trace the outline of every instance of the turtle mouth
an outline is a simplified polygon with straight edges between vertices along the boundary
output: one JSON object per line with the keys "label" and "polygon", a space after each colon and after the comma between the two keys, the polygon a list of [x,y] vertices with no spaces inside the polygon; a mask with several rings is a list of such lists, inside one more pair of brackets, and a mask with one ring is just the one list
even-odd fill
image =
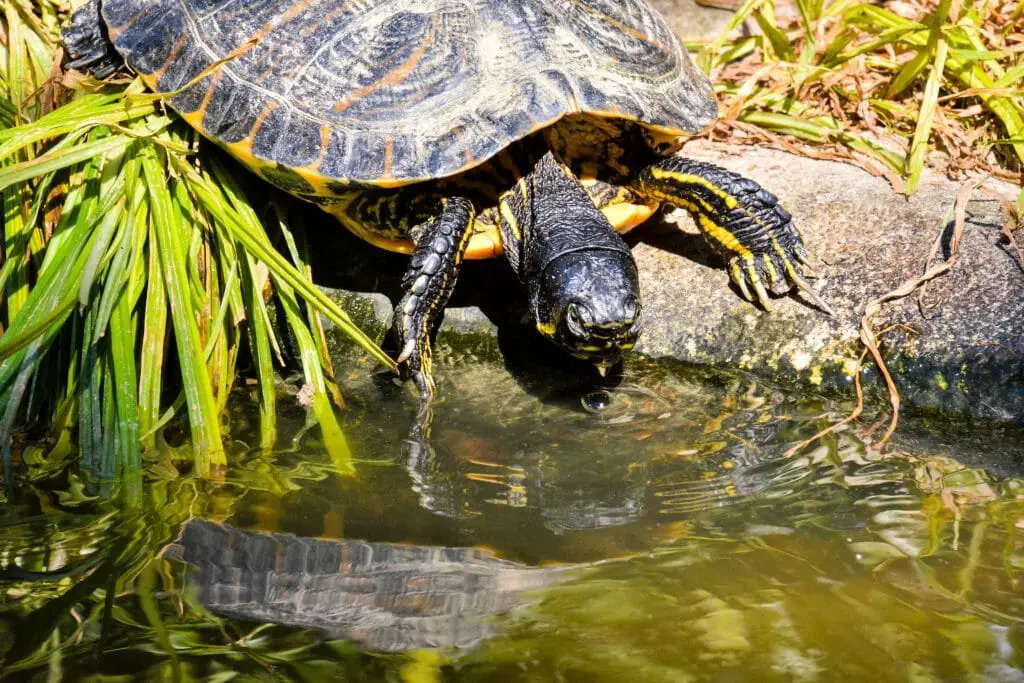
{"label": "turtle mouth", "polygon": [[569,353],[578,358],[590,361],[600,370],[605,369],[619,362],[625,353],[634,347],[642,330],[642,322],[638,306],[629,306],[635,314],[621,321],[599,323],[591,322],[585,319],[586,313],[580,313],[578,308],[570,306],[565,319],[565,332],[559,342]]}

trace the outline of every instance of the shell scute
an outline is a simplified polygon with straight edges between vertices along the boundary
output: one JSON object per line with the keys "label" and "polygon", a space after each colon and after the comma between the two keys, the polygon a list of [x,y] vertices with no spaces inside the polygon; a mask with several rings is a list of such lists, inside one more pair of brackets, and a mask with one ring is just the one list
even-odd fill
{"label": "shell scute", "polygon": [[[143,3],[137,2],[112,3],[102,4],[104,17],[108,19],[108,34],[115,40],[115,45],[132,44],[130,63],[140,73],[157,73],[162,69],[171,67],[171,56],[179,40],[190,31],[182,12],[175,12],[170,2]],[[112,15],[117,18],[113,21],[109,19]]]}
{"label": "shell scute", "polygon": [[282,140],[287,127],[289,115],[289,108],[281,105],[275,100],[269,100],[266,105],[253,131],[251,153],[258,158],[265,159],[272,159],[281,163],[280,157],[276,154],[275,149]]}
{"label": "shell scute", "polygon": [[277,145],[275,152],[278,162],[285,166],[296,167],[311,166],[323,155],[323,139],[320,127],[315,122],[301,116],[291,116]]}
{"label": "shell scute", "polygon": [[171,99],[171,104],[175,109],[183,114],[190,114],[194,112],[199,112],[208,100],[207,95],[216,77],[208,74],[203,79],[188,87]]}
{"label": "shell scute", "polygon": [[[224,113],[217,126],[212,129],[204,127],[204,131],[213,136],[216,140],[228,143],[236,143],[251,137],[261,115],[267,107],[268,100],[257,96],[249,86],[239,85]],[[211,118],[208,111],[206,119]]]}
{"label": "shell scute", "polygon": [[117,49],[156,91],[167,92],[182,87],[220,60],[214,74],[170,100],[207,135],[249,164],[274,163],[296,168],[321,189],[341,183],[394,185],[453,175],[484,161],[539,128],[577,112],[633,120],[666,132],[697,132],[718,114],[707,79],[694,66],[664,20],[642,0],[363,0],[339,3],[335,0],[103,0],[102,11]]}

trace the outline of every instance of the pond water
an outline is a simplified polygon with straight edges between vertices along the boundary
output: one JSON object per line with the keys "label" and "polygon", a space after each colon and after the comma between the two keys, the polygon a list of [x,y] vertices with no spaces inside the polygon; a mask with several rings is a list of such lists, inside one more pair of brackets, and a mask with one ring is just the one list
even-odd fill
{"label": "pond water", "polygon": [[851,405],[785,391],[757,379],[631,360],[617,385],[605,391],[554,367],[516,378],[499,361],[464,352],[439,358],[442,398],[434,413],[428,444],[407,441],[414,401],[404,392],[355,364],[343,381],[349,406],[343,417],[353,463],[329,458],[298,407],[286,408],[279,450],[264,454],[246,447],[251,400],[240,392],[233,415],[232,466],[220,481],[204,482],[174,473],[171,448],[150,458],[140,492],[104,502],[73,477],[24,489],[0,514],[0,653],[10,679],[469,681],[1024,681],[1024,438],[1011,427],[908,418],[887,453],[865,445],[870,418],[787,457],[790,447],[846,415]]}

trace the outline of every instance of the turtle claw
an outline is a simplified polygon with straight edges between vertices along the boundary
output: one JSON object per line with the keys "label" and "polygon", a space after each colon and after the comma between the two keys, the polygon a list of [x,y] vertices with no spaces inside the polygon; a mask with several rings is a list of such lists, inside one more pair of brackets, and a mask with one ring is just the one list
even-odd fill
{"label": "turtle claw", "polygon": [[836,317],[836,313],[831,307],[806,281],[800,274],[795,271],[789,274],[790,279],[800,292],[821,310],[832,317]]}
{"label": "turtle claw", "polygon": [[771,312],[773,309],[769,299],[768,294],[761,278],[752,266],[748,266],[748,273],[751,280],[759,302],[766,312]]}
{"label": "turtle claw", "polygon": [[407,300],[416,301],[407,296],[399,304],[396,310],[412,312],[400,318],[395,329],[398,345],[401,350],[396,359],[404,377],[413,379],[418,389],[421,402],[420,415],[426,410],[435,393],[435,384],[431,372],[431,356],[429,326],[415,306],[407,306]]}
{"label": "turtle claw", "polygon": [[806,263],[806,254],[801,250],[794,250],[791,255],[774,254],[760,258],[734,257],[730,265],[731,278],[745,299],[753,303],[758,303],[767,312],[771,312],[773,308],[768,292],[770,290],[780,295],[796,288],[815,306],[830,316],[836,316],[835,310],[809,284],[804,277],[804,272],[812,270]]}
{"label": "turtle claw", "polygon": [[396,360],[403,372],[404,376],[409,377],[414,381],[418,389],[421,403],[419,413],[421,417],[429,406],[434,397],[436,386],[430,371],[430,357],[429,340],[424,342],[425,348],[415,339],[407,339],[402,346],[402,350]]}
{"label": "turtle claw", "polygon": [[738,288],[739,288],[742,295],[746,300],[752,303],[754,302],[754,298],[751,293],[738,262],[738,259],[734,259],[730,266],[731,278]]}
{"label": "turtle claw", "polygon": [[730,271],[732,279],[745,299],[752,303],[758,303],[768,312],[772,312],[772,307],[764,281],[766,277],[769,282],[773,282],[768,272],[758,272],[762,269],[755,266],[754,262],[748,258],[734,257],[730,265]]}
{"label": "turtle claw", "polygon": [[416,341],[413,339],[409,339],[405,344],[401,352],[396,359],[397,364],[405,363],[412,355],[415,351],[416,347]]}

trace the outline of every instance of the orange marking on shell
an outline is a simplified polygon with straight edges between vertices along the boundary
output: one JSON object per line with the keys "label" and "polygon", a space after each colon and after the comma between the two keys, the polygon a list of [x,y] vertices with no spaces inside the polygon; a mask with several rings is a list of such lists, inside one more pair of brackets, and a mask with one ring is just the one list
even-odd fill
{"label": "orange marking on shell", "polygon": [[462,146],[462,150],[464,161],[464,167],[468,168],[474,165],[475,159],[469,146],[464,141],[464,127],[460,126],[455,126],[451,131],[452,136],[456,139],[457,143]]}
{"label": "orange marking on shell", "polygon": [[256,135],[268,116],[277,108],[278,104],[275,100],[269,100],[255,121],[249,135],[237,144],[246,145],[250,148],[250,154],[252,145]]}
{"label": "orange marking on shell", "polygon": [[[657,211],[658,205],[630,204],[625,203],[605,207],[601,210],[618,233],[625,233],[642,224]],[[500,257],[504,252],[497,225],[489,225],[484,229],[471,235],[464,257],[469,260],[482,260]],[[411,240],[388,238],[350,224],[346,220],[341,223],[357,236],[374,246],[397,253],[412,254],[416,246]],[[328,207],[328,213],[333,213]]]}
{"label": "orange marking on shell", "polygon": [[202,129],[201,124],[205,117],[205,113],[212,99],[214,91],[221,75],[221,71],[217,71],[211,74],[211,80],[203,99],[195,114],[200,125],[196,128]]}
{"label": "orange marking on shell", "polygon": [[465,259],[476,260],[495,258],[502,255],[504,251],[497,228],[496,227],[487,231],[473,234],[464,256]]}
{"label": "orange marking on shell", "polygon": [[265,24],[248,39],[225,57],[226,60],[231,60],[241,56],[259,44],[264,38],[284,24],[300,15],[314,5],[323,0],[299,0],[286,11]]}
{"label": "orange marking on shell", "polygon": [[384,154],[384,167],[382,177],[386,178],[391,176],[393,160],[393,149],[394,143],[393,139],[389,138],[385,141]]}
{"label": "orange marking on shell", "polygon": [[608,205],[600,209],[616,231],[620,234],[624,234],[641,225],[653,216],[659,206],[658,202],[651,205],[627,203]]}
{"label": "orange marking on shell", "polygon": [[382,78],[370,84],[356,89],[334,105],[333,110],[336,114],[342,112],[360,99],[387,86],[402,83],[412,72],[422,59],[434,41],[439,17],[432,15],[432,21],[430,30],[424,41],[402,65],[391,71]]}
{"label": "orange marking on shell", "polygon": [[147,7],[128,19],[125,23],[115,26],[108,22],[107,28],[108,38],[113,41],[125,30],[129,28],[139,21],[143,17],[155,7],[151,5],[152,6]]}
{"label": "orange marking on shell", "polygon": [[171,65],[178,58],[186,43],[187,39],[187,35],[182,35],[173,46],[171,51],[162,65],[151,74],[154,83],[158,83]]}
{"label": "orange marking on shell", "polygon": [[669,46],[659,41],[651,41],[650,36],[614,18],[587,5],[577,1],[576,4],[589,13],[610,24],[619,30],[643,42],[650,42],[660,49],[667,51],[670,49]]}
{"label": "orange marking on shell", "polygon": [[303,31],[303,35],[311,35],[320,25],[331,25],[334,20],[350,11],[350,8],[343,1],[338,8],[330,12],[324,16],[323,20],[319,23],[310,27]]}
{"label": "orange marking on shell", "polygon": [[328,126],[320,125],[319,127],[321,148],[318,153],[316,159],[305,167],[312,173],[319,176],[319,169],[327,153],[329,146],[332,133],[332,129]]}

